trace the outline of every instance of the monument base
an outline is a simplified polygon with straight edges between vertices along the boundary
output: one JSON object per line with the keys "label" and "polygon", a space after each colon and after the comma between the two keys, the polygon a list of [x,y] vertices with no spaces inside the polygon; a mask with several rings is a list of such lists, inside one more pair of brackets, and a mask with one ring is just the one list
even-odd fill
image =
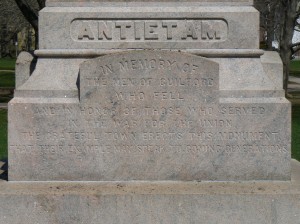
{"label": "monument base", "polygon": [[291,182],[133,182],[12,182],[0,181],[0,201],[1,199],[0,210],[0,224],[37,223],[49,224],[57,223],[114,224],[126,223],[130,224],[137,223],[148,224],[164,223],[168,224],[201,223],[224,223],[260,224],[264,223],[289,224],[299,223],[300,217],[300,162],[292,161],[293,174]]}

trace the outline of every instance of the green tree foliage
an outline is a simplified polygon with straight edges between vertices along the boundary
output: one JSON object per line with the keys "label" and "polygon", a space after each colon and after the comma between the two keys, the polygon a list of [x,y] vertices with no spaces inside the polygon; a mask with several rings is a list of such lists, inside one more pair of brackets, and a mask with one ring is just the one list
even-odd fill
{"label": "green tree foliage", "polygon": [[[39,31],[38,30],[38,11],[45,7],[45,0],[15,0],[16,3],[22,13],[28,22],[31,24],[35,31]],[[39,32],[35,32],[37,33]]]}
{"label": "green tree foliage", "polygon": [[28,23],[18,8],[14,0],[0,0],[0,57],[5,56],[10,53],[9,52],[10,50],[8,46],[14,44],[12,43],[16,36],[18,32],[28,25]]}

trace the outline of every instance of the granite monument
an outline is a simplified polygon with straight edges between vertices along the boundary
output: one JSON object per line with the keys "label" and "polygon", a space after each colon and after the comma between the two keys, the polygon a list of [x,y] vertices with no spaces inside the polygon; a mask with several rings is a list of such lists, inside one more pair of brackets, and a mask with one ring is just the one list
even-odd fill
{"label": "granite monument", "polygon": [[80,0],[48,0],[45,8],[39,13],[40,47],[34,54],[38,59],[33,72],[25,68],[26,74],[19,70],[17,76],[26,78],[19,82],[13,99],[9,104],[9,183],[4,183],[1,199],[10,201],[8,206],[1,206],[0,215],[7,217],[4,223],[19,223],[20,218],[13,216],[9,208],[19,205],[20,217],[30,217],[31,223],[241,223],[298,223],[300,214],[300,190],[299,177],[295,176],[295,170],[299,169],[299,163],[291,160],[291,106],[284,96],[282,80],[282,63],[277,53],[259,50],[259,12],[254,9],[252,0],[212,0],[158,1],[130,0],[126,1]]}
{"label": "granite monument", "polygon": [[290,104],[285,98],[280,82],[273,81],[281,74],[273,72],[262,61],[263,51],[258,49],[258,35],[259,13],[246,1],[226,1],[222,8],[219,1],[188,1],[180,2],[164,1],[162,7],[155,6],[155,2],[130,2],[76,1],[48,1],[48,6],[40,12],[40,48],[36,53],[40,58],[30,79],[16,89],[15,98],[9,103],[9,157],[10,169],[9,176],[11,180],[76,181],[166,180],[189,181],[216,180],[220,181],[259,180],[290,180]]}

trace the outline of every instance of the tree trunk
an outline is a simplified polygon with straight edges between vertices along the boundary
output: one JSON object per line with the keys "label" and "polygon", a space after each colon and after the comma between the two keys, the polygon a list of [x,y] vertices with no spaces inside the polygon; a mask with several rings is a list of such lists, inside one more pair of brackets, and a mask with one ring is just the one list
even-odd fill
{"label": "tree trunk", "polygon": [[[38,33],[38,16],[35,12],[33,8],[32,8],[22,0],[15,0],[15,1],[22,13],[26,19],[32,26],[35,31],[35,33]],[[38,39],[36,39],[36,47],[38,44]]]}
{"label": "tree trunk", "polygon": [[273,50],[274,32],[275,26],[274,22],[275,24],[274,18],[275,20],[275,8],[273,5],[270,9],[269,15],[267,19],[268,20],[267,23],[267,49],[269,50]]}
{"label": "tree trunk", "polygon": [[33,30],[38,30],[38,16],[33,9],[29,5],[24,2],[24,0],[15,0],[15,1],[22,13],[26,19],[32,26],[35,29]]}
{"label": "tree trunk", "polygon": [[[26,19],[32,26],[35,32],[35,49],[38,49],[38,12],[32,7],[33,6],[29,4],[28,5],[26,0],[15,0],[15,1],[19,8],[22,13]],[[45,7],[45,0],[36,0],[39,10],[40,10]],[[1,1],[3,0],[0,0]]]}
{"label": "tree trunk", "polygon": [[35,49],[38,49],[39,47],[39,33],[35,31]]}
{"label": "tree trunk", "polygon": [[285,91],[286,95],[287,95],[289,77],[289,73],[290,61],[292,57],[292,48],[291,50],[293,36],[294,32],[295,21],[297,16],[296,11],[297,13],[297,0],[283,0],[284,2],[283,1],[284,12],[282,20],[283,22],[281,30],[280,51],[280,55],[283,62],[283,87]]}

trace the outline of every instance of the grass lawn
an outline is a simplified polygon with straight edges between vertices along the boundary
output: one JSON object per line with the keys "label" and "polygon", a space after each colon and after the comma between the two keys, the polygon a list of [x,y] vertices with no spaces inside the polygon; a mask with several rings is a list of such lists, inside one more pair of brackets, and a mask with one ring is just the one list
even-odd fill
{"label": "grass lawn", "polygon": [[15,84],[15,75],[14,71],[10,72],[11,71],[0,71],[0,88],[3,87],[10,87],[14,88]]}
{"label": "grass lawn", "polygon": [[16,59],[5,58],[1,58],[0,61],[0,70],[14,70],[15,68]]}
{"label": "grass lawn", "polygon": [[[2,59],[4,58],[0,59],[0,85],[0,89],[5,88],[14,88],[15,86],[15,70],[14,72],[15,66],[15,59]],[[8,94],[0,90],[0,103],[7,103],[12,98],[12,94],[8,93]],[[1,71],[1,70],[5,70],[3,71]]]}
{"label": "grass lawn", "polygon": [[291,60],[290,70],[290,74],[294,76],[300,77],[300,60],[293,60],[292,62]]}
{"label": "grass lawn", "polygon": [[12,98],[12,96],[10,95],[6,95],[4,96],[0,96],[0,103],[8,103]]}
{"label": "grass lawn", "polygon": [[0,109],[0,160],[3,159],[7,158],[7,110],[4,110]]}

